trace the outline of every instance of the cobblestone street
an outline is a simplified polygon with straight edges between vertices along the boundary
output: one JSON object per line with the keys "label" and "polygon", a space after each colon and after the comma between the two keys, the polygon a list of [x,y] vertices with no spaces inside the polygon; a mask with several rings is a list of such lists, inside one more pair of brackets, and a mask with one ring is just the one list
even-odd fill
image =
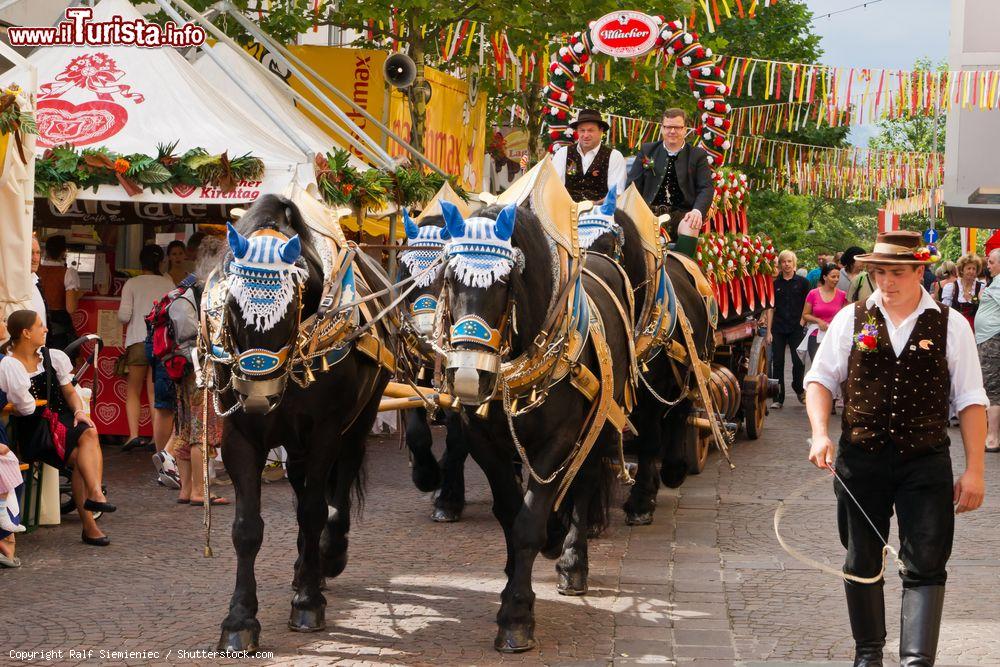
{"label": "cobblestone street", "polygon": [[[414,665],[671,663],[702,665],[828,663],[850,661],[853,651],[840,581],[786,557],[775,539],[772,524],[777,501],[819,475],[805,460],[806,411],[794,400],[769,417],[763,440],[737,442],[732,472],[714,454],[704,474],[689,479],[679,492],[662,491],[654,526],[629,529],[616,509],[609,532],[591,544],[591,593],[572,599],[556,594],[553,562],[538,558],[535,579],[538,650],[507,657],[493,652],[494,619],[503,582],[503,539],[491,513],[488,488],[477,468],[467,467],[469,506],[459,524],[434,524],[429,520],[430,498],[411,487],[406,457],[395,437],[370,439],[368,503],[351,532],[350,564],[342,576],[329,582],[326,631],[299,635],[286,630],[295,542],[290,486],[283,482],[264,486],[265,539],[257,564],[263,649],[272,656],[249,661],[255,664],[331,664]],[[215,559],[202,557],[201,511],[173,503],[175,493],[155,485],[147,455],[106,450],[107,482],[120,511],[100,521],[114,542],[107,550],[83,546],[76,517],[18,539],[23,569],[0,572],[2,664],[20,664],[9,651],[63,650],[59,664],[97,664],[100,650],[159,651],[159,658],[99,661],[103,664],[215,664],[198,658],[179,659],[179,652],[213,648],[232,588],[236,564],[228,536],[233,507],[213,508]],[[1000,558],[998,457],[989,456],[987,502],[979,512],[959,517],[939,657],[941,665],[1000,665]],[[792,546],[837,568],[844,553],[836,537],[832,487],[824,479],[790,504],[781,528]],[[893,573],[886,588],[890,653],[898,640],[899,580]],[[68,650],[95,650],[93,659],[71,658]],[[956,471],[961,465],[960,445],[954,445]],[[231,486],[216,490],[231,497]]]}

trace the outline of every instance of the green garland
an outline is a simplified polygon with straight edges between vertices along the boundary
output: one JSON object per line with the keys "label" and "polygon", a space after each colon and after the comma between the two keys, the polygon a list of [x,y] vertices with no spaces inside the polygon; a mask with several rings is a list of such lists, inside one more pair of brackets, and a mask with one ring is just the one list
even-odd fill
{"label": "green garland", "polygon": [[[315,159],[317,184],[321,195],[325,202],[332,206],[347,206],[359,211],[379,210],[392,203],[398,206],[412,206],[428,202],[444,184],[445,178],[436,173],[425,173],[419,168],[399,167],[394,171],[379,169],[360,170],[350,165],[350,155],[346,150],[338,149],[323,156],[318,154]],[[447,179],[463,199],[467,198],[465,191],[458,185],[452,176]]]}
{"label": "green garland", "polygon": [[96,189],[102,185],[121,185],[133,196],[147,189],[156,192],[171,191],[175,185],[201,186],[210,185],[222,188],[224,192],[232,191],[240,181],[260,180],[264,172],[263,161],[248,154],[230,160],[226,153],[212,155],[202,148],[194,148],[179,156],[173,155],[178,142],[158,145],[156,155],[116,153],[103,147],[78,150],[69,144],[49,148],[35,161],[35,194],[46,195],[72,185],[80,189]]}

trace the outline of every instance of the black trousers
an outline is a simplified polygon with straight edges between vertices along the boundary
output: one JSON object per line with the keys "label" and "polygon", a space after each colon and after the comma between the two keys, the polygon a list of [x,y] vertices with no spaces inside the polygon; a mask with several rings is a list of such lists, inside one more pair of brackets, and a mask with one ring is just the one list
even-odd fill
{"label": "black trousers", "polygon": [[[953,482],[951,461],[947,443],[927,454],[907,461],[901,461],[896,447],[889,443],[873,454],[841,438],[836,464],[837,472],[884,538],[888,539],[890,521],[895,509],[900,541],[899,553],[908,571],[901,576],[904,587],[943,585],[947,579],[946,565],[951,553],[954,531]],[[838,524],[841,542],[847,550],[844,572],[863,577],[875,576],[881,568],[883,543],[835,478],[834,486],[838,501]],[[894,567],[891,560],[886,568]]]}
{"label": "black trousers", "polygon": [[785,395],[785,348],[790,349],[792,364],[792,390],[797,394],[803,392],[804,364],[797,354],[796,349],[801,342],[804,332],[801,328],[790,334],[772,332],[771,361],[771,370],[770,377],[779,381],[779,392],[776,402],[784,403]]}

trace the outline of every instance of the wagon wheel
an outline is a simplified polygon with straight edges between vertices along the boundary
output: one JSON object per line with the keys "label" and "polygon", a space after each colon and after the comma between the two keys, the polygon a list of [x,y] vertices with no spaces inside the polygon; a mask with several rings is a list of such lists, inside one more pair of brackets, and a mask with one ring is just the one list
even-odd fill
{"label": "wagon wheel", "polygon": [[755,335],[751,348],[747,373],[751,382],[744,382],[744,399],[743,403],[746,434],[749,439],[754,440],[758,439],[762,433],[767,412],[768,354],[768,347],[765,343],[765,337]]}
{"label": "wagon wheel", "polygon": [[684,454],[688,467],[688,473],[696,475],[701,473],[705,467],[709,451],[714,439],[710,431],[704,431],[694,424],[687,424],[685,433]]}

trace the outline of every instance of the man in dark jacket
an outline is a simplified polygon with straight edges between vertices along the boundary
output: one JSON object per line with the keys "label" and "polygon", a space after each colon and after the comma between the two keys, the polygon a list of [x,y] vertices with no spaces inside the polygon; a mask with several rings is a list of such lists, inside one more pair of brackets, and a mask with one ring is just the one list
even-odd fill
{"label": "man in dark jacket", "polygon": [[678,227],[696,236],[700,231],[712,203],[714,193],[707,153],[701,148],[687,145],[685,138],[688,131],[686,113],[679,108],[670,108],[664,111],[661,123],[661,141],[643,144],[631,167],[626,185],[634,182],[645,200],[657,215],[667,213],[671,217],[669,230],[673,239],[677,237]]}
{"label": "man in dark jacket", "polygon": [[804,336],[804,328],[801,323],[801,319],[806,297],[810,289],[808,281],[803,277],[796,274],[797,257],[792,250],[783,250],[778,257],[779,273],[774,279],[775,307],[767,311],[768,327],[767,341],[771,346],[771,378],[779,381],[779,393],[771,407],[776,410],[782,408],[785,397],[785,369],[786,347],[790,351],[792,363],[792,389],[800,402],[804,402],[804,363],[796,351]]}

